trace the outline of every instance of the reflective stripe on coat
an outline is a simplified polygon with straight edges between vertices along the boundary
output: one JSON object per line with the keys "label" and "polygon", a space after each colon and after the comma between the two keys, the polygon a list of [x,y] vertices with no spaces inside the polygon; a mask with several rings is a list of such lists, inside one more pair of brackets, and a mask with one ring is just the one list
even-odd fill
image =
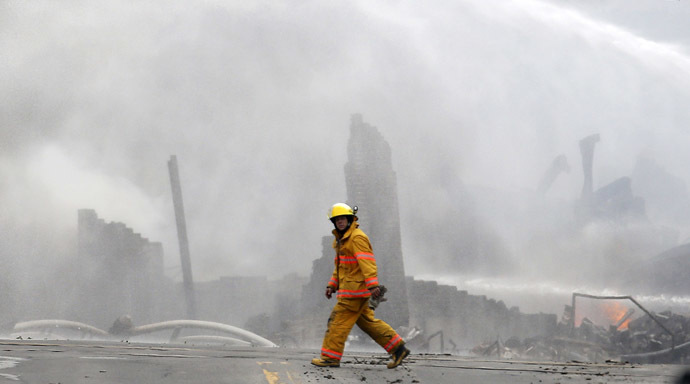
{"label": "reflective stripe on coat", "polygon": [[344,299],[353,298],[365,298],[370,297],[370,289],[378,286],[377,268],[374,254],[368,236],[360,229],[356,218],[341,239],[337,231],[332,230],[335,237],[333,244],[336,254],[334,261],[335,267],[328,285],[337,290],[337,296]]}

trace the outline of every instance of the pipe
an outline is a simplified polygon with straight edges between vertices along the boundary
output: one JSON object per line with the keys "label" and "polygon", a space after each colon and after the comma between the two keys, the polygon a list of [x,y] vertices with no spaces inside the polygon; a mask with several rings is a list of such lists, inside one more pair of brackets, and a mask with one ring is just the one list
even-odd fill
{"label": "pipe", "polygon": [[251,346],[251,343],[247,341],[235,338],[222,336],[200,336],[187,336],[179,339],[187,344],[187,342],[194,343],[202,343],[225,344],[235,346]]}
{"label": "pipe", "polygon": [[269,347],[278,347],[276,344],[252,332],[236,327],[220,323],[196,320],[173,320],[135,327],[129,330],[128,334],[133,336],[165,330],[181,328],[198,328],[218,331],[234,335],[247,340],[254,346]]}
{"label": "pipe", "polygon": [[14,327],[13,332],[20,332],[41,329],[47,329],[62,328],[75,330],[101,336],[105,336],[109,337],[112,336],[108,332],[86,324],[74,321],[54,319],[49,319],[45,320],[36,320],[17,323]]}
{"label": "pipe", "polygon": [[[182,328],[195,328],[211,330],[225,333],[239,337],[253,346],[268,347],[279,347],[276,344],[252,332],[236,327],[225,324],[207,321],[191,320],[174,320],[145,325],[131,328],[123,332],[124,335],[133,336],[172,329],[176,340]],[[82,323],[65,320],[37,320],[18,323],[14,326],[13,332],[18,332],[42,329],[51,329],[60,328],[71,329],[96,335],[111,338],[115,336],[107,332],[92,326]]]}

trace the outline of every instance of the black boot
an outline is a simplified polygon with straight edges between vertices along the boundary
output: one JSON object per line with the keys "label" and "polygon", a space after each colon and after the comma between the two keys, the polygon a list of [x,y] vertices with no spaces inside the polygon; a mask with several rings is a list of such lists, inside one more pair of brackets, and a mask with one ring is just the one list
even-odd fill
{"label": "black boot", "polygon": [[396,367],[402,363],[403,359],[404,359],[410,354],[410,350],[407,349],[404,345],[400,345],[393,353],[392,356],[392,360],[391,362],[387,364],[387,368],[391,369]]}

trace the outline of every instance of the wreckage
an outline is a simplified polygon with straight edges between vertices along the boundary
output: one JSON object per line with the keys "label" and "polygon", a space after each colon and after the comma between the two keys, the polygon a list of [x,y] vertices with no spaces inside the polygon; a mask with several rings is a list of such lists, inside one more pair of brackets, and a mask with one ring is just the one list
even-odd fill
{"label": "wreckage", "polygon": [[[521,340],[514,338],[478,345],[470,351],[476,355],[503,358],[516,358],[561,361],[595,362],[614,361],[625,363],[653,363],[686,364],[690,356],[690,318],[667,311],[656,313],[649,311],[631,296],[598,296],[579,293],[573,293],[571,306],[566,305],[563,316],[555,333]],[[608,301],[602,308],[608,309],[612,323],[607,327],[596,324],[585,316],[579,320],[576,298],[583,298]],[[610,303],[618,300],[626,300],[634,304],[644,315],[631,319],[636,309]]]}
{"label": "wreckage", "polygon": [[[481,356],[519,357],[565,361],[573,360],[592,362],[608,360],[617,360],[636,363],[687,363],[690,346],[690,318],[668,310],[658,313],[650,312],[631,296],[598,296],[579,293],[573,293],[571,306],[566,305],[562,318],[555,331],[536,337],[520,339],[497,340],[477,345],[471,352]],[[619,248],[627,250],[625,254],[615,255],[607,265],[623,271],[613,277],[607,275],[608,282],[625,291],[656,295],[673,294],[684,295],[687,291],[687,280],[685,276],[689,266],[690,244],[677,245],[667,249],[676,242],[668,233],[668,229],[654,227],[647,218],[644,199],[633,194],[631,177],[622,177],[598,189],[593,189],[593,166],[594,148],[601,138],[597,133],[584,138],[579,142],[584,179],[581,195],[575,206],[576,220],[583,226],[596,221],[620,225],[622,234],[630,223],[642,223],[638,232],[631,230],[630,244],[639,245],[639,236],[646,236],[655,241],[654,246],[648,249],[636,246]],[[562,155],[555,159],[539,184],[538,191],[544,195],[559,174],[570,170],[566,157]],[[577,298],[602,301],[601,311],[609,312],[608,324],[604,325],[585,316],[577,303]],[[643,254],[665,246],[666,250],[650,260]],[[637,255],[630,255],[631,248],[637,250]],[[625,306],[620,302],[626,302],[633,306]]]}

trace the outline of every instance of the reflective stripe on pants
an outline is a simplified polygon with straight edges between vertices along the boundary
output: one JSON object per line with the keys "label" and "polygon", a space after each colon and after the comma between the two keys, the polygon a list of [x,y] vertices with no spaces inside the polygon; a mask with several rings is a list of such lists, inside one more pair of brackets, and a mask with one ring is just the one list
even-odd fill
{"label": "reflective stripe on pants", "polygon": [[389,353],[392,353],[403,341],[402,339],[392,327],[383,321],[375,318],[374,311],[368,307],[368,298],[361,299],[339,299],[337,303],[334,307],[328,320],[328,324],[321,351],[321,357],[325,359],[335,359],[340,360],[344,349],[346,339],[355,323],[377,343]]}

